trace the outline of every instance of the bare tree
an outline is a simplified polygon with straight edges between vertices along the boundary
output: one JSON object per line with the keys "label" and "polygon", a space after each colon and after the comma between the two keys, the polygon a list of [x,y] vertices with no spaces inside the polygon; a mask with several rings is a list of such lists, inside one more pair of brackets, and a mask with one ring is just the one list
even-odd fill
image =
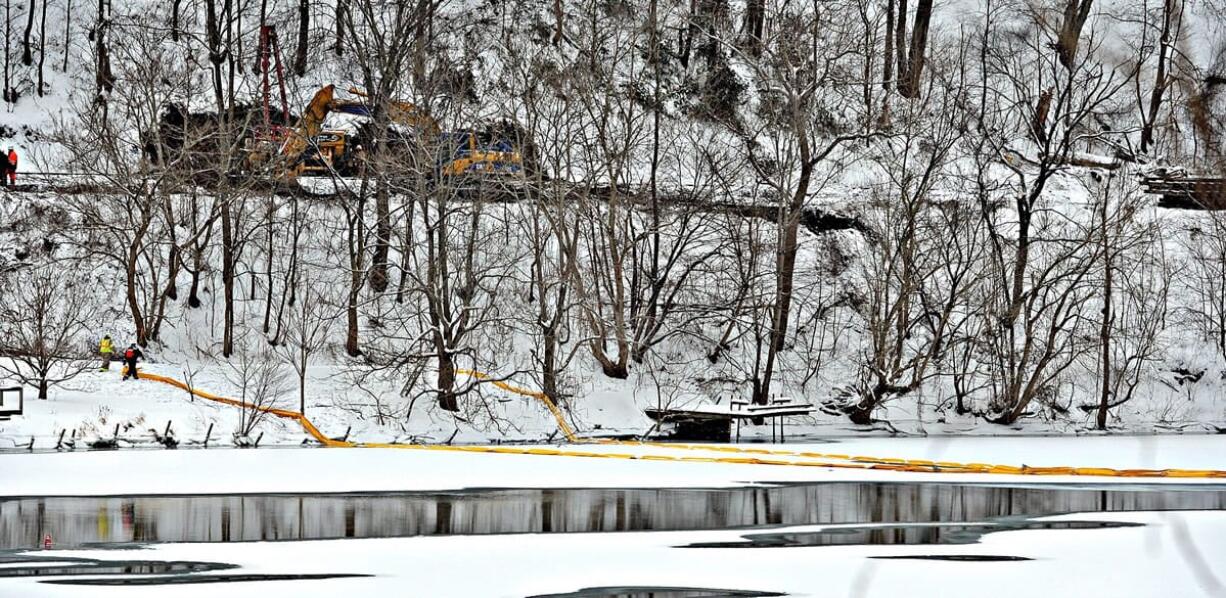
{"label": "bare tree", "polygon": [[1111,175],[1094,194],[1094,220],[1087,233],[1097,237],[1101,277],[1101,307],[1099,314],[1099,400],[1097,405],[1095,427],[1106,430],[1109,411],[1131,400],[1161,349],[1159,338],[1167,323],[1171,270],[1162,248],[1161,220],[1143,222],[1141,215],[1144,199],[1136,182],[1125,176]]}
{"label": "bare tree", "polygon": [[[162,128],[160,118],[166,105],[192,92],[192,74],[178,67],[173,51],[162,46],[159,33],[144,27],[122,25],[128,43],[116,48],[123,59],[123,86],[117,87],[108,106],[79,101],[70,105],[72,120],[59,122],[50,137],[65,149],[67,165],[105,185],[98,192],[68,195],[64,200],[75,209],[83,236],[82,249],[89,255],[102,256],[123,267],[125,282],[124,297],[135,328],[138,343],[144,346],[158,336],[165,313],[167,293],[174,286],[183,249],[205,235],[221,204],[190,202],[184,210],[177,209],[172,194],[202,170],[216,172],[211,162],[214,153],[223,155],[234,148],[216,149],[216,127],[173,132]],[[175,237],[177,227],[189,221],[183,214],[190,211],[194,225],[185,240]],[[200,164],[201,153],[208,155],[209,163]]]}
{"label": "bare tree", "polygon": [[289,391],[289,380],[281,362],[271,352],[257,347],[257,343],[244,336],[236,341],[237,350],[233,357],[225,362],[226,368],[225,378],[237,391],[233,397],[244,404],[238,410],[238,424],[235,430],[235,443],[241,446],[249,446],[251,433],[271,415],[270,410],[280,408],[283,396]]}
{"label": "bare tree", "polygon": [[791,315],[800,223],[806,200],[826,183],[832,172],[820,168],[835,160],[844,144],[873,135],[849,128],[864,121],[856,117],[847,122],[828,119],[833,114],[853,114],[858,98],[843,94],[835,82],[845,60],[850,60],[856,34],[851,26],[853,14],[839,15],[837,9],[786,7],[773,14],[779,32],[765,46],[761,57],[748,63],[759,84],[768,90],[756,120],[750,123],[731,122],[731,128],[745,144],[746,155],[760,182],[777,203],[778,240],[775,267],[776,279],[770,331],[771,340],[760,379],[755,381],[754,402],[767,403],[778,355],[785,347]]}
{"label": "bare tree", "polygon": [[[632,29],[615,23],[625,15],[610,15],[604,19],[594,19],[587,23],[582,38],[586,43],[582,65],[577,65],[565,82],[581,105],[578,118],[589,133],[580,140],[588,169],[582,173],[587,187],[580,195],[584,246],[582,252],[588,260],[575,287],[582,305],[582,317],[588,329],[589,348],[607,377],[623,379],[628,376],[632,348],[627,317],[632,291],[628,286],[636,237],[634,198],[627,194],[636,162],[643,159],[650,137],[648,114],[629,90],[619,90],[617,80],[627,72],[631,78],[647,76],[646,67],[631,43],[636,34]],[[608,189],[603,194],[593,189]]]}
{"label": "bare tree", "polygon": [[757,53],[763,43],[764,29],[764,24],[766,19],[765,0],[748,0],[746,7],[745,24],[744,28],[750,50],[753,53]]}
{"label": "bare tree", "polygon": [[92,367],[85,337],[89,315],[94,307],[88,302],[91,295],[74,273],[57,268],[45,267],[37,270],[24,269],[0,275],[0,340],[0,370],[23,383],[38,388],[38,399],[48,399],[49,388],[68,381]]}
{"label": "bare tree", "polygon": [[[564,182],[573,176],[579,162],[577,148],[572,139],[581,134],[575,114],[577,104],[550,92],[550,81],[534,59],[534,48],[528,45],[511,44],[501,49],[507,58],[506,79],[526,134],[537,148],[540,160],[524,180],[534,200],[512,214],[529,248],[530,262],[516,274],[525,283],[528,308],[521,317],[530,334],[538,339],[531,353],[542,392],[561,405],[563,373],[583,344],[575,337],[574,314],[579,304],[574,286],[580,266],[578,213],[572,202],[572,191]],[[562,10],[559,2],[554,10]]]}
{"label": "bare tree", "polygon": [[[991,152],[1004,157],[1003,166],[1010,174],[1011,211],[985,209],[994,201],[988,197],[981,198],[992,241],[993,303],[988,309],[998,323],[986,330],[996,371],[992,421],[1010,424],[1023,415],[1036,397],[1053,397],[1061,377],[1088,348],[1080,339],[1084,310],[1093,295],[1087,283],[1097,259],[1095,243],[1068,219],[1044,207],[1045,192],[1053,178],[1068,169],[1094,115],[1111,101],[1131,76],[1112,71],[1090,57],[1096,52],[1093,44],[1069,69],[1060,56],[1053,62],[1042,38],[1000,36],[982,41],[994,46],[985,54],[991,87],[985,86],[993,104],[1005,107],[983,117]],[[1043,127],[1033,146],[1015,144],[1018,126]],[[1041,102],[1035,96],[1037,79],[1043,94],[1052,94],[1047,118],[1035,118]]]}
{"label": "bare tree", "polygon": [[292,369],[297,379],[298,386],[299,412],[305,414],[306,410],[305,399],[309,367],[319,357],[321,350],[325,349],[333,318],[329,306],[322,295],[323,290],[317,286],[323,282],[307,276],[304,281],[304,288],[289,312],[284,333],[273,349],[277,356]]}
{"label": "bare tree", "polygon": [[[341,16],[349,35],[346,41],[354,61],[361,71],[368,103],[374,107],[373,124],[376,140],[388,140],[392,129],[391,113],[404,84],[403,75],[407,66],[415,60],[424,60],[428,48],[423,45],[421,38],[425,23],[431,20],[438,4],[431,0],[398,3],[390,10],[377,0],[349,0]],[[382,293],[389,285],[388,260],[392,232],[390,218],[391,167],[402,166],[404,161],[389,154],[391,145],[385,141],[375,143],[365,149],[367,156],[365,175],[374,179],[376,226],[374,249],[367,281],[373,290]],[[420,171],[428,160],[417,154],[407,161]],[[411,143],[408,147],[411,153],[420,154],[423,144]],[[423,135],[433,133],[422,130]]]}
{"label": "bare tree", "polygon": [[1189,281],[1184,284],[1194,301],[1182,309],[1185,319],[1198,330],[1202,338],[1213,345],[1222,357],[1226,359],[1226,216],[1219,212],[1209,212],[1205,216],[1201,225],[1188,231],[1184,244],[1190,256],[1185,273]]}
{"label": "bare tree", "polygon": [[871,204],[869,249],[859,263],[863,271],[859,285],[868,295],[860,308],[864,313],[867,352],[856,404],[844,407],[854,423],[869,424],[873,410],[891,396],[911,392],[937,373],[947,347],[966,322],[967,295],[976,289],[977,250],[965,241],[976,241],[973,220],[963,216],[971,210],[957,202],[939,203],[932,198],[935,189],[948,185],[950,174],[947,164],[969,116],[955,106],[963,90],[935,88],[919,102],[904,107],[894,122],[895,133],[878,141],[878,159],[887,182]]}
{"label": "bare tree", "polygon": [[1154,131],[1167,89],[1172,85],[1171,64],[1175,43],[1179,38],[1182,27],[1185,4],[1184,0],[1163,0],[1157,59],[1154,82],[1151,90],[1147,109],[1142,112],[1142,127],[1140,143],[1140,152],[1144,154],[1148,151],[1154,142]]}
{"label": "bare tree", "polygon": [[[63,59],[61,67],[61,72],[67,72],[68,68],[68,59],[72,45],[71,28],[72,18],[65,18],[63,53]],[[72,15],[73,0],[66,0],[65,14]]]}

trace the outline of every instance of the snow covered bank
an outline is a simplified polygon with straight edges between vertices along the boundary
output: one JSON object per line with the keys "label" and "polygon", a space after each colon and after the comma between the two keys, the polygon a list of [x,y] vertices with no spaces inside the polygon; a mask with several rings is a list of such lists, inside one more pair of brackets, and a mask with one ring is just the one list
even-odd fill
{"label": "snow covered bank", "polygon": [[[433,450],[368,449],[271,449],[267,450],[152,451],[16,454],[0,455],[0,496],[71,496],[418,491],[476,488],[631,488],[726,487],[765,483],[865,481],[1001,483],[1090,483],[1135,484],[1139,480],[1123,478],[902,473],[883,471],[784,466],[470,453]],[[751,446],[761,448],[919,459],[949,459],[1035,466],[1069,465],[1126,468],[1226,469],[1226,453],[1221,436],[1186,436],[1182,437],[1118,437],[1087,439],[1047,438],[1003,439],[869,439],[817,445]],[[659,446],[583,445],[576,450],[695,457],[718,455],[713,452]],[[1145,479],[1143,483],[1218,483],[1222,480]]]}
{"label": "snow covered bank", "polygon": [[[93,441],[112,438],[118,425],[119,447],[156,446],[151,431],[163,432],[168,424],[181,446],[201,445],[208,434],[210,447],[230,445],[242,422],[242,409],[191,397],[185,391],[150,380],[121,381],[118,364],[109,372],[87,372],[54,391],[51,400],[39,401],[26,388],[25,415],[0,422],[0,450],[26,445],[33,437],[36,449],[54,449],[63,430],[65,440],[75,439],[75,448],[85,448]],[[557,424],[547,410],[536,400],[497,390],[491,408],[501,420],[516,422],[514,426],[500,427],[453,417],[432,408],[427,400],[406,415],[378,417],[356,417],[355,412],[376,401],[355,388],[341,366],[325,365],[309,367],[308,378],[311,389],[306,402],[306,414],[325,435],[341,438],[349,429],[351,438],[365,442],[436,442],[483,443],[498,440],[541,441],[557,434]],[[190,379],[195,387],[225,396],[240,396],[225,365],[159,363],[142,365],[142,370],[185,380]],[[647,428],[645,416],[633,412],[633,403],[625,399],[619,402],[610,401],[583,409],[584,424],[610,428],[617,422],[632,426],[633,433]],[[296,422],[268,416],[257,423],[251,437],[263,434],[262,446],[298,446],[311,439]],[[283,398],[268,405],[298,411],[298,401]],[[390,387],[377,387],[375,391],[396,394]]]}

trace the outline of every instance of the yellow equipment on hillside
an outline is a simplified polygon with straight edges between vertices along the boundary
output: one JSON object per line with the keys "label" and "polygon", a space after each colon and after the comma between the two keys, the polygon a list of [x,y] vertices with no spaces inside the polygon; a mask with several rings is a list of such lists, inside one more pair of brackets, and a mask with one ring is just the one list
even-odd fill
{"label": "yellow equipment on hillside", "polygon": [[[304,175],[334,173],[343,176],[357,174],[365,150],[352,129],[325,129],[323,125],[330,114],[339,112],[372,119],[374,108],[366,101],[367,95],[359,90],[350,88],[349,93],[359,99],[338,99],[334,85],[327,85],[317,92],[302,114],[297,127],[286,136],[279,153],[284,165],[284,176],[289,179]],[[435,167],[436,172],[444,176],[510,174],[522,172],[523,158],[511,142],[489,131],[442,132],[437,122],[422,110],[408,102],[393,101],[386,104],[386,115],[391,123],[409,128],[423,145],[438,144],[440,151]]]}

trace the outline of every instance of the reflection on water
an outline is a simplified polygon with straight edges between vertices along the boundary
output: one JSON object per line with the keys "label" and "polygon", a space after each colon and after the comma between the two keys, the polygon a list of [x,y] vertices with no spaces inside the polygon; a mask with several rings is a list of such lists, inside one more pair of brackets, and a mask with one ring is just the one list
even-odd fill
{"label": "reflection on water", "polygon": [[[0,500],[0,550],[40,548],[45,534],[51,534],[56,549],[99,543],[214,542],[417,536],[421,535],[696,530],[830,523],[963,523],[1074,512],[1165,510],[1222,510],[1226,504],[1226,487],[1158,487],[1125,490],[923,484],[832,483],[759,488],[636,490],[617,489],[503,490],[417,494],[208,496],[110,498],[33,498]],[[848,530],[839,542],[835,532],[825,533],[823,543],[854,544],[928,543],[919,540],[943,532],[895,526],[878,530]],[[945,534],[969,531],[949,528]]]}
{"label": "reflection on water", "polygon": [[765,598],[786,596],[785,594],[747,590],[677,587],[608,587],[588,588],[573,592],[561,594],[547,594],[532,596],[528,598]]}
{"label": "reflection on water", "polygon": [[993,532],[1011,530],[1064,530],[1139,527],[1137,523],[1103,521],[1039,521],[1014,517],[1001,517],[988,522],[971,524],[931,523],[867,524],[858,526],[834,527],[811,532],[749,533],[734,541],[700,542],[685,544],[686,548],[776,548],[810,546],[911,544],[968,544],[978,542],[982,535]]}
{"label": "reflection on water", "polygon": [[234,564],[182,561],[148,561],[138,560],[104,561],[93,559],[76,558],[47,560],[36,557],[24,556],[20,558],[0,558],[0,578],[19,577],[75,576],[90,575],[129,575],[182,574],[231,569],[236,568]]}

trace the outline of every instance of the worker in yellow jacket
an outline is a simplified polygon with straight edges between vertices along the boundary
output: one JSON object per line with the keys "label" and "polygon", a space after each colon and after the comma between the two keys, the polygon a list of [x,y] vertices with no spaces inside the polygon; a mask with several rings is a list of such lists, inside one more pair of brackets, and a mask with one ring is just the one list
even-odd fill
{"label": "worker in yellow jacket", "polygon": [[102,359],[102,366],[100,371],[109,371],[110,364],[113,352],[113,346],[111,337],[108,335],[103,337],[100,343],[99,349]]}

